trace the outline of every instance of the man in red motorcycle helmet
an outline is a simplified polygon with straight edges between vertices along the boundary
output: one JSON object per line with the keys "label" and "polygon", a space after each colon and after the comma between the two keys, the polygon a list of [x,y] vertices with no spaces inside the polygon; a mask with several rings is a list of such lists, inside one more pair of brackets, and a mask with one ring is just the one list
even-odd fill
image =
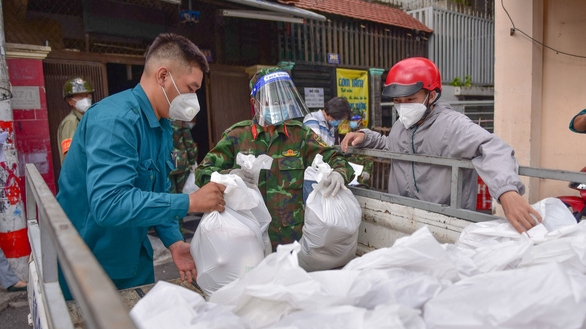
{"label": "man in red motorcycle helmet", "polygon": [[[404,154],[419,154],[459,159],[471,159],[476,170],[465,169],[461,208],[475,210],[477,190],[477,174],[486,183],[492,196],[502,204],[507,219],[518,232],[525,232],[541,222],[541,217],[522,196],[526,188],[517,174],[518,165],[513,149],[499,138],[472,121],[465,115],[455,110],[446,102],[439,101],[442,89],[440,72],[435,64],[427,58],[414,57],[405,59],[395,64],[388,73],[382,96],[392,99],[399,116],[399,122],[393,125],[388,137],[364,128],[347,134],[341,144],[342,150],[347,151],[348,146],[381,149]],[[451,192],[451,167],[407,161],[392,160],[388,186],[389,193],[441,204],[450,204]]]}

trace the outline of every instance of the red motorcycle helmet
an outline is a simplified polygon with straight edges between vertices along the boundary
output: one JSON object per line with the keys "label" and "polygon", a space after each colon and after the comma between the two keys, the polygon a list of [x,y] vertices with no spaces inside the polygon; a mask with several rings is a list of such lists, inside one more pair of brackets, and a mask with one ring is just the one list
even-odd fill
{"label": "red motorcycle helmet", "polygon": [[411,96],[423,88],[429,91],[435,90],[440,94],[442,89],[440,72],[435,64],[427,58],[417,57],[413,57],[402,60],[396,63],[389,71],[383,91],[381,96],[390,98],[401,97]]}

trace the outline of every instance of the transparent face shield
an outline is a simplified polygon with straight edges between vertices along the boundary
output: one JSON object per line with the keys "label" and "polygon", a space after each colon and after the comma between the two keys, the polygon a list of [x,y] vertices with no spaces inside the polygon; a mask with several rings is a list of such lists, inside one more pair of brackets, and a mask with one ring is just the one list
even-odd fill
{"label": "transparent face shield", "polygon": [[251,96],[254,100],[255,116],[258,123],[263,126],[270,125],[277,125],[283,123],[285,120],[303,117],[309,113],[307,108],[287,72],[274,72],[259,78],[252,91]]}

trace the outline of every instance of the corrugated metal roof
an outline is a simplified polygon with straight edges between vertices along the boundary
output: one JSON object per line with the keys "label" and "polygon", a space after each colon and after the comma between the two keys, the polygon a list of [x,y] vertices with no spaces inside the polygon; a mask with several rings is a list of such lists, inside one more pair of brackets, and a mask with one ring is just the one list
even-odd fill
{"label": "corrugated metal roof", "polygon": [[296,17],[300,17],[308,19],[312,19],[320,21],[324,21],[327,19],[323,16],[298,7],[288,6],[276,3],[269,2],[265,0],[226,0],[236,3],[252,6],[258,8],[275,12],[279,12],[291,15]]}
{"label": "corrugated metal roof", "polygon": [[399,9],[379,4],[356,0],[278,0],[280,3],[293,5],[296,7],[319,12],[333,14],[358,19],[370,21],[393,26],[422,31],[429,33],[434,31],[405,12]]}

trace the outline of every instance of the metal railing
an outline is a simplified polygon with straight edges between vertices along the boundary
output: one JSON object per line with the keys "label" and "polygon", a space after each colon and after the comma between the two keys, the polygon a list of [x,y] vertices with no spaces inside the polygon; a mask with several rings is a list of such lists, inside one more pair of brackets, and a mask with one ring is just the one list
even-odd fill
{"label": "metal railing", "polygon": [[86,328],[104,329],[109,328],[132,329],[136,328],[116,288],[76,230],[59,204],[37,169],[33,164],[26,164],[26,205],[29,240],[31,244],[35,264],[39,278],[41,295],[35,298],[42,298],[49,328],[70,329],[74,328],[71,318],[58,281],[58,262],[74,298],[81,310]]}
{"label": "metal railing", "polygon": [[[408,154],[370,149],[361,149],[353,147],[349,147],[346,153],[363,155],[394,160],[409,161],[452,167],[451,184],[451,195],[456,197],[450,198],[450,205],[443,205],[391,194],[358,187],[350,187],[354,195],[366,197],[382,201],[395,203],[428,211],[458,218],[474,222],[478,222],[498,219],[499,217],[488,214],[460,208],[462,198],[463,172],[466,169],[475,169],[470,159],[455,159],[415,154]],[[586,183],[586,173],[570,171],[520,166],[518,172],[519,175],[523,176],[572,182]]]}

